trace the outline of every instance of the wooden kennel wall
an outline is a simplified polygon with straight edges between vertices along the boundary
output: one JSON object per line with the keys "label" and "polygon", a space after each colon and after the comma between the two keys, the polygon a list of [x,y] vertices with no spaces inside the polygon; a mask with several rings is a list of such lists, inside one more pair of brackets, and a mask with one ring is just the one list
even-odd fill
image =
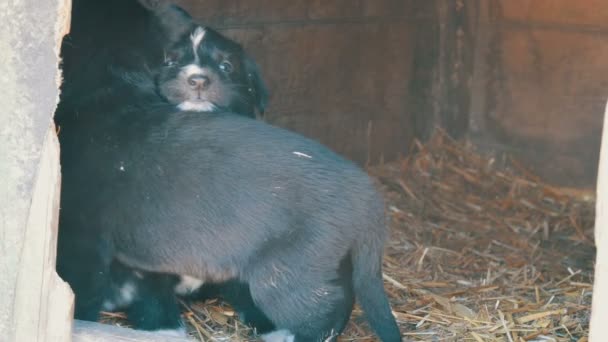
{"label": "wooden kennel wall", "polygon": [[[313,1],[245,0],[179,0],[182,5],[199,18],[244,41],[261,65],[273,92],[268,118],[272,122],[312,136],[362,164],[391,160],[406,152],[413,138],[426,138],[437,124],[459,138],[467,138],[490,151],[509,150],[546,179],[564,185],[594,187],[597,167],[597,156],[601,154],[597,200],[596,243],[598,248],[592,321],[591,341],[608,341],[608,285],[608,142],[605,134],[600,154],[601,123],[608,90],[608,23],[608,5],[602,0],[561,1],[553,0],[466,1],[416,0]],[[71,323],[73,295],[54,270],[60,179],[59,148],[52,119],[59,89],[58,54],[61,38],[68,30],[70,0],[13,0],[0,4],[0,109],[0,341],[70,341],[89,341],[154,340],[153,335],[89,323]]]}
{"label": "wooden kennel wall", "polygon": [[545,180],[562,185],[595,187],[603,107],[608,87],[608,4],[601,0],[520,0],[498,1],[470,0],[339,0],[327,1],[293,0],[287,5],[283,0],[175,0],[201,21],[215,27],[245,43],[261,65],[272,92],[268,116],[270,121],[313,137],[362,164],[393,160],[407,151],[413,138],[426,138],[437,124],[445,127],[453,136],[470,138],[480,146],[492,151],[506,151],[514,155]]}

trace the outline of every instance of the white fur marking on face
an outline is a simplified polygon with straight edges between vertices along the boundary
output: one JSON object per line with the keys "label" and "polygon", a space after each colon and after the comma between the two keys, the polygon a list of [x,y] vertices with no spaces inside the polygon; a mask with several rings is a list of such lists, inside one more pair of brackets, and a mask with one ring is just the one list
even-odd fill
{"label": "white fur marking on face", "polygon": [[278,330],[273,332],[265,334],[261,336],[262,340],[266,342],[294,342],[295,338],[295,336],[288,330]]}
{"label": "white fur marking on face", "polygon": [[203,27],[197,27],[193,32],[190,37],[192,44],[192,45],[196,63],[197,62],[199,61],[198,50],[199,47],[204,38],[206,31]]}
{"label": "white fur marking on face", "polygon": [[193,292],[203,285],[204,281],[194,278],[190,276],[181,276],[181,278],[180,283],[176,285],[175,290],[176,293],[180,295],[185,295],[189,294]]}
{"label": "white fur marking on face", "polygon": [[181,103],[177,106],[179,110],[185,111],[208,112],[214,111],[217,107],[212,103],[208,101],[202,101],[198,102],[194,101],[186,101]]}
{"label": "white fur marking on face", "polygon": [[204,73],[203,69],[198,66],[199,65],[194,64],[190,64],[181,68],[182,72],[186,74],[185,75],[186,78],[193,75],[203,75]]}
{"label": "white fur marking on face", "polygon": [[304,157],[310,159],[312,159],[312,156],[305,154],[301,152],[293,151],[295,152],[291,152],[295,155],[299,157]]}
{"label": "white fur marking on face", "polygon": [[177,337],[181,338],[188,337],[188,335],[185,328],[181,327],[183,328],[173,329],[162,329],[154,331],[153,332],[157,334],[166,336]]}

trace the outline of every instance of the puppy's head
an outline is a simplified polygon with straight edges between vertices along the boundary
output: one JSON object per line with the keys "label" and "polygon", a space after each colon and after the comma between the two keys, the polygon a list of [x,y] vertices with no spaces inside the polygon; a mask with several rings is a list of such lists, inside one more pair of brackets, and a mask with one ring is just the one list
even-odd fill
{"label": "puppy's head", "polygon": [[264,112],[267,100],[267,93],[256,64],[246,53],[239,44],[208,28],[196,27],[190,34],[186,34],[178,43],[166,52],[164,64],[156,80],[159,93],[169,102],[184,110],[207,112],[223,110],[229,110],[244,115],[254,117],[256,108],[260,114]]}

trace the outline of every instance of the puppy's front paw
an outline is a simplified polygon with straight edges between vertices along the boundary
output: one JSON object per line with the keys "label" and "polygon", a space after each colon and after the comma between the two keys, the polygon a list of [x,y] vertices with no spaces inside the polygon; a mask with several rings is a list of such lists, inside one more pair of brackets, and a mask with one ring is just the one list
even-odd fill
{"label": "puppy's front paw", "polygon": [[286,330],[278,330],[273,332],[262,335],[261,337],[264,342],[294,342],[295,337],[290,331]]}
{"label": "puppy's front paw", "polygon": [[189,337],[185,328],[183,327],[179,327],[181,328],[173,329],[162,329],[154,331],[153,332],[160,335],[171,337],[185,338]]}

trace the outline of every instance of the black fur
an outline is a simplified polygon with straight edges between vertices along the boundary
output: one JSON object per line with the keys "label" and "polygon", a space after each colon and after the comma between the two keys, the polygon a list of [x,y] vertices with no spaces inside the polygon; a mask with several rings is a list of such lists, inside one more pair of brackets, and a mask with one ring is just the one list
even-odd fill
{"label": "black fur", "polygon": [[72,19],[70,33],[64,39],[61,52],[64,81],[62,85],[61,100],[65,104],[76,108],[96,100],[100,90],[112,86],[116,76],[109,70],[114,66],[126,71],[140,71],[147,66],[162,63],[165,51],[179,40],[184,33],[192,29],[194,23],[188,14],[181,9],[162,1],[138,0],[72,0]]}
{"label": "black fur", "polygon": [[[155,57],[144,48],[112,57],[107,69],[96,68],[105,63],[103,58],[88,66],[76,62],[58,109],[58,121],[61,127],[63,185],[61,207],[58,270],[77,292],[76,313],[78,318],[95,319],[117,276],[112,266],[117,260],[130,269],[146,270],[161,279],[141,282],[141,296],[131,305],[129,313],[140,328],[152,329],[178,321],[173,291],[177,275],[188,275],[210,281],[228,281],[228,287],[236,283],[235,302],[245,303],[245,312],[261,312],[262,321],[294,333],[297,341],[319,341],[341,332],[349,318],[354,298],[358,299],[371,325],[383,341],[400,341],[400,335],[384,292],[381,274],[381,259],[386,232],[382,201],[368,177],[355,166],[317,143],[293,133],[231,113],[212,113],[178,112],[145,87],[139,87],[110,71],[109,66],[119,65],[138,74],[137,65],[148,65]],[[146,16],[146,8],[136,5],[135,18]],[[114,37],[125,44],[138,36],[138,30],[130,37]],[[163,22],[147,18],[152,26]],[[151,45],[164,46],[168,39]]]}
{"label": "black fur", "polygon": [[[64,79],[60,101],[56,115],[56,121],[60,128],[60,138],[62,149],[63,182],[57,268],[60,275],[70,283],[76,294],[75,318],[90,320],[96,320],[103,303],[114,303],[128,310],[135,327],[143,329],[168,329],[180,327],[181,323],[175,316],[175,305],[167,305],[164,310],[159,303],[167,303],[163,298],[175,300],[173,292],[154,296],[149,295],[157,284],[175,283],[177,276],[149,273],[143,280],[133,276],[133,270],[113,260],[99,257],[110,254],[106,251],[109,245],[93,238],[88,222],[82,225],[79,215],[86,217],[91,213],[83,211],[75,215],[73,210],[80,205],[74,202],[73,195],[83,178],[95,188],[94,172],[86,169],[74,169],[72,165],[82,151],[85,143],[101,143],[93,132],[104,129],[103,116],[108,115],[117,109],[147,103],[163,107],[158,96],[153,78],[163,61],[165,52],[190,33],[195,26],[189,16],[182,10],[163,1],[149,0],[74,0],[71,33],[64,40],[62,51]],[[134,297],[129,303],[122,303],[117,297],[126,282],[134,287]],[[246,291],[241,291],[241,295],[231,299],[232,303],[254,313],[256,309],[247,307]],[[255,81],[264,87],[253,61],[245,59],[245,63],[255,75]],[[227,294],[236,293],[235,286],[231,283],[227,288]],[[87,276],[82,276],[91,270],[100,270]],[[245,304],[240,304],[235,300],[242,298]],[[213,290],[222,289],[218,283]],[[215,40],[222,44],[222,36]]]}
{"label": "black fur", "polygon": [[103,309],[111,311],[118,309],[126,310],[127,316],[135,327],[145,330],[172,329],[177,329],[183,326],[180,316],[180,309],[173,293],[164,289],[174,288],[179,281],[178,276],[149,272],[135,271],[114,260],[110,266],[110,283],[104,294]]}
{"label": "black fur", "polygon": [[86,171],[87,179],[81,179],[68,195],[74,202],[70,212],[63,214],[74,220],[76,225],[89,227],[91,242],[110,246],[99,259],[110,260],[114,257],[130,267],[156,272],[186,275],[212,281],[236,279],[248,285],[254,302],[278,328],[291,330],[299,341],[315,341],[342,331],[352,309],[352,294],[357,297],[371,324],[383,341],[398,341],[400,337],[384,291],[381,275],[381,259],[386,232],[382,200],[365,173],[319,144],[296,134],[230,113],[211,113],[175,112],[168,108],[143,106],[114,113],[101,112],[96,132],[79,147],[83,150],[65,166],[71,175]]}

